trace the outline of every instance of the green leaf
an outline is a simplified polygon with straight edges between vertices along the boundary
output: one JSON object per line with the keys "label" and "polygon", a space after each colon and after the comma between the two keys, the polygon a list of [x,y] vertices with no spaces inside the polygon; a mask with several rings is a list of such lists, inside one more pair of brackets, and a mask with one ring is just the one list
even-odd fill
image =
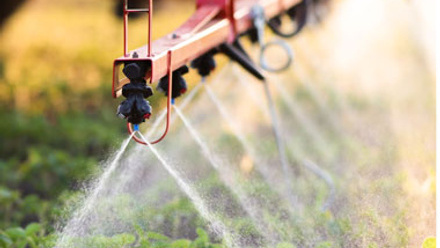
{"label": "green leaf", "polygon": [[136,239],[134,235],[126,233],[122,233],[124,234],[119,234],[112,237],[111,240],[111,241],[120,245],[120,246],[127,245],[134,243]]}
{"label": "green leaf", "polygon": [[160,241],[153,243],[151,246],[151,248],[169,248],[170,246],[170,244],[168,242],[164,241]]}
{"label": "green leaf", "polygon": [[7,236],[3,234],[0,234],[0,247],[10,247],[11,243],[12,245],[12,240]]}
{"label": "green leaf", "polygon": [[147,232],[147,237],[151,240],[159,240],[157,241],[161,240],[165,241],[169,239],[168,237],[159,233],[151,232]]}
{"label": "green leaf", "polygon": [[20,241],[16,244],[16,247],[18,248],[25,248],[27,244],[27,240],[25,239]]}
{"label": "green leaf", "polygon": [[33,239],[35,238],[30,236],[28,237],[27,237],[26,241],[28,242],[31,248],[38,248],[38,246],[36,244],[36,240]]}
{"label": "green leaf", "polygon": [[188,248],[190,246],[191,242],[191,241],[184,239],[180,239],[175,241],[174,241],[171,246],[171,248]]}
{"label": "green leaf", "polygon": [[201,228],[197,228],[196,232],[197,232],[199,238],[197,239],[202,241],[205,242],[209,242],[209,238],[207,233]]}
{"label": "green leaf", "polygon": [[14,228],[10,228],[5,231],[5,232],[11,239],[15,241],[19,239],[27,237],[26,236],[26,234],[24,230],[20,227],[16,227]]}
{"label": "green leaf", "polygon": [[25,229],[25,232],[27,236],[30,236],[35,234],[41,230],[41,225],[37,223],[32,223],[28,225],[27,225]]}
{"label": "green leaf", "polygon": [[134,225],[134,227],[139,238],[139,243],[141,248],[145,248],[150,247],[150,243],[146,234],[142,228],[142,227],[138,225]]}

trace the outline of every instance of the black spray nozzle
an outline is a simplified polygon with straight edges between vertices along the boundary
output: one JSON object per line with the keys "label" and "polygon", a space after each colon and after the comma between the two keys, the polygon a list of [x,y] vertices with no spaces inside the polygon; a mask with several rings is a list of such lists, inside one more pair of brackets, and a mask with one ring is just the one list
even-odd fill
{"label": "black spray nozzle", "polygon": [[132,63],[127,63],[123,69],[123,73],[130,79],[130,83],[126,84],[122,87],[122,94],[126,99],[119,106],[117,111],[117,115],[122,118],[127,119],[130,123],[134,124],[138,124],[145,121],[145,118],[149,118],[151,114],[151,107],[148,101],[144,100],[154,94],[153,93],[151,87],[147,86],[145,79],[143,77],[146,71],[146,66],[139,62],[130,62]]}
{"label": "black spray nozzle", "polygon": [[191,67],[197,69],[198,72],[200,76],[205,77],[209,75],[215,68],[216,67],[216,63],[213,57],[216,52],[217,51],[212,50],[212,51],[206,53],[197,58],[191,62]]}
{"label": "black spray nozzle", "polygon": [[126,63],[122,71],[123,71],[124,75],[131,80],[143,80],[144,75],[145,76],[147,69],[147,67],[145,63],[139,62],[128,62],[130,63]]}
{"label": "black spray nozzle", "polygon": [[[189,70],[187,66],[183,66],[178,69],[172,72],[172,90],[171,95],[172,99],[176,98],[180,96],[187,91],[187,85],[185,79],[181,76],[189,72]],[[165,96],[169,95],[168,94],[168,82],[169,78],[170,77],[166,76],[159,80],[159,82],[157,86],[157,90],[164,92]]]}
{"label": "black spray nozzle", "polygon": [[151,113],[151,107],[148,101],[146,100],[142,97],[138,95],[133,95],[122,102],[119,106],[117,111],[117,115],[122,118],[133,124],[139,124],[145,121],[145,119],[150,117]]}

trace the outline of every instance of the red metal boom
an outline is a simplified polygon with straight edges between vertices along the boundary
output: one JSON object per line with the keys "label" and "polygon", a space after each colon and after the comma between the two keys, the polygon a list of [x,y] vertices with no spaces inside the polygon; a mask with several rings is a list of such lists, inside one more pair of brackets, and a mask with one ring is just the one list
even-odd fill
{"label": "red metal boom", "polygon": [[[240,35],[249,31],[253,28],[259,28],[261,43],[261,19],[269,20],[301,4],[305,5],[307,0],[267,0],[263,1],[255,0],[196,0],[196,11],[186,22],[173,32],[155,41],[151,42],[152,10],[153,12],[152,0],[148,0],[149,8],[137,9],[128,9],[128,0],[124,0],[124,55],[114,61],[112,93],[115,98],[123,94],[127,99],[120,105],[121,113],[118,107],[118,115],[128,119],[128,131],[133,133],[130,122],[137,125],[150,115],[149,103],[142,99],[152,94],[151,88],[146,86],[146,81],[152,83],[164,78],[163,82],[167,82],[168,95],[166,128],[163,134],[155,141],[150,143],[155,144],[164,138],[169,128],[171,108],[171,102],[173,86],[173,76],[174,70],[178,73],[175,80],[181,80],[180,68],[216,48],[222,48],[223,52],[238,62],[246,69],[260,79],[265,78],[246,56],[240,45],[235,43]],[[128,15],[135,12],[148,12],[147,44],[129,52],[128,45]],[[121,66],[124,66],[124,72],[130,79],[121,74]],[[147,144],[134,136],[132,136],[138,143]],[[256,24],[256,13],[259,14],[259,25]],[[137,102],[140,96],[142,102]],[[298,31],[303,26],[299,25]]]}
{"label": "red metal boom", "polygon": [[[186,22],[173,32],[151,43],[151,28],[152,0],[149,0],[150,6],[147,10],[149,14],[149,19],[148,38],[149,44],[128,52],[127,45],[127,30],[128,30],[126,18],[124,18],[124,55],[114,61],[113,76],[113,83],[112,92],[114,97],[120,96],[122,86],[130,81],[120,74],[120,66],[129,61],[145,61],[149,66],[150,70],[147,71],[145,78],[150,79],[150,83],[155,82],[168,74],[167,56],[171,53],[173,57],[172,68],[178,68],[186,64],[210,50],[224,43],[231,43],[238,35],[250,29],[253,26],[250,14],[251,7],[258,4],[263,7],[266,18],[269,19],[300,3],[302,0],[267,0],[263,1],[253,0],[198,0],[196,6],[196,11]],[[126,9],[123,14],[127,16],[130,11]]]}

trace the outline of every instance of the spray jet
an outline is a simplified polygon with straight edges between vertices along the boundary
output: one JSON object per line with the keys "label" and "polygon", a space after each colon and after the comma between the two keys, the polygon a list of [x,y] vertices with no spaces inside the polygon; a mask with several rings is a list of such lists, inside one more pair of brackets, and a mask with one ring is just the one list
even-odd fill
{"label": "spray jet", "polygon": [[[287,43],[281,40],[266,42],[264,38],[264,29],[266,25],[277,35],[283,38],[289,38],[298,34],[305,26],[310,6],[324,0],[196,0],[196,12],[178,28],[169,34],[152,42],[152,23],[153,5],[152,0],[145,0],[149,3],[147,8],[135,9],[128,8],[128,0],[123,0],[124,37],[123,56],[115,60],[113,66],[113,76],[112,93],[115,98],[122,96],[126,98],[118,107],[117,115],[126,120],[129,133],[138,130],[138,126],[151,116],[152,108],[146,99],[153,94],[153,89],[147,85],[158,81],[156,89],[164,93],[167,97],[167,104],[166,125],[164,133],[156,140],[150,143],[155,144],[164,138],[169,129],[171,106],[175,99],[186,92],[187,86],[183,76],[189,69],[186,65],[191,62],[191,67],[196,69],[202,77],[208,76],[216,66],[214,56],[220,52],[239,64],[247,71],[261,81],[265,82],[264,70],[272,72],[280,71],[288,68],[292,62],[293,54]],[[130,13],[139,13],[148,12],[147,44],[139,48],[129,51],[128,46],[128,17]],[[270,46],[280,46],[287,55],[288,59],[282,66],[277,68],[270,66],[266,59],[265,53]],[[239,39],[244,36],[250,37],[251,41],[260,45],[260,61],[259,65],[253,62],[241,44]],[[290,31],[283,31],[283,15],[288,15],[292,27]],[[142,144],[147,144],[134,135],[133,139]]]}

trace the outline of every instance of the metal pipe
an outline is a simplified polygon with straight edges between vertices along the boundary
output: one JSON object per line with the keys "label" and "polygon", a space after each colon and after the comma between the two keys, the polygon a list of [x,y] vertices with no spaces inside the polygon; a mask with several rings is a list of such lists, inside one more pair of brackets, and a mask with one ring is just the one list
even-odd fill
{"label": "metal pipe", "polygon": [[124,49],[123,54],[124,52],[124,57],[128,57],[129,56],[128,51],[128,16],[129,12],[127,11],[128,7],[128,0],[124,0],[123,15],[124,34]]}
{"label": "metal pipe", "polygon": [[150,57],[151,57],[152,53],[151,39],[152,33],[152,27],[151,29],[152,22],[153,8],[153,4],[152,0],[149,0],[149,4],[148,19],[148,38],[147,36],[148,42],[148,51],[147,56]]}

